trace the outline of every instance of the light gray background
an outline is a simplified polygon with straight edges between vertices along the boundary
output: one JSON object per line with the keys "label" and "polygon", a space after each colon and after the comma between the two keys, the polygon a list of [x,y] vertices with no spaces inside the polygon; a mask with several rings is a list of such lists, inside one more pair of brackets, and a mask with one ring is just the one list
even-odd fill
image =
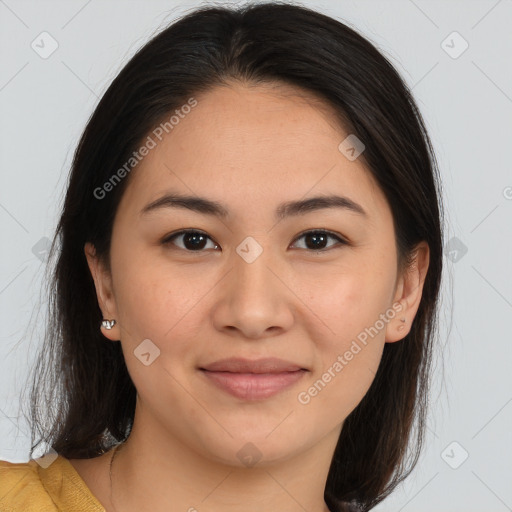
{"label": "light gray background", "polygon": [[[412,89],[430,131],[441,169],[447,213],[445,263],[441,320],[442,329],[435,373],[426,449],[417,468],[403,486],[374,510],[414,512],[429,511],[499,512],[512,510],[512,407],[510,322],[512,309],[512,172],[509,153],[512,137],[512,0],[450,1],[405,0],[387,1],[304,0],[304,4],[349,23],[373,42],[390,58]],[[51,237],[56,225],[72,154],[82,129],[102,93],[131,55],[154,33],[183,12],[204,2],[190,1],[30,1],[0,0],[0,166],[1,172],[0,205],[2,260],[0,275],[0,458],[20,463],[28,460],[28,430],[24,418],[18,418],[21,392],[40,339],[44,311],[33,333],[26,332],[34,308],[40,302],[39,289],[43,269],[45,237]],[[45,30],[58,42],[58,49],[45,60],[30,47]],[[458,57],[465,40],[470,46]]]}

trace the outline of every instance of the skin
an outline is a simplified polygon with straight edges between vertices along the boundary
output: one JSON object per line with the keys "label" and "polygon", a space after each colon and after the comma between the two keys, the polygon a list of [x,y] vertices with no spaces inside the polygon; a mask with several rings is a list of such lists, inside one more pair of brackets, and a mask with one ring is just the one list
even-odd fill
{"label": "skin", "polygon": [[[393,220],[388,203],[360,157],[351,162],[337,148],[347,134],[321,102],[286,85],[251,86],[235,82],[197,97],[198,104],[133,170],[115,218],[111,246],[111,274],[107,272],[89,243],[84,247],[104,318],[118,321],[112,330],[101,329],[107,339],[121,342],[126,363],[138,394],[133,431],[115,458],[113,469],[113,505],[110,499],[109,465],[111,453],[92,459],[70,461],[107,511],[240,511],[328,511],[323,496],[330,462],[345,418],[360,403],[375,377],[385,343],[399,342],[407,335],[421,298],[429,254],[427,243],[419,244],[412,267],[398,274]],[[231,396],[209,383],[197,367],[231,356],[254,358],[276,356],[309,368],[300,382],[268,399],[247,402]],[[402,308],[307,405],[299,402],[297,395],[317,382],[364,329],[374,325],[381,315],[399,302]],[[279,203],[334,193],[348,197],[365,208],[367,217],[342,208],[322,209],[276,221],[273,213]],[[222,219],[184,209],[164,208],[140,216],[143,207],[170,191],[201,196],[220,202],[230,213]],[[210,236],[200,252],[185,249],[186,237],[179,236],[165,246],[164,236],[182,229],[198,229]],[[322,254],[308,247],[304,231],[324,228],[351,242],[347,246],[329,237]],[[254,238],[264,251],[250,265],[235,250],[248,235]],[[161,352],[148,367],[133,354],[143,339],[150,339]],[[236,454],[251,441],[262,456],[254,467],[246,467]]]}

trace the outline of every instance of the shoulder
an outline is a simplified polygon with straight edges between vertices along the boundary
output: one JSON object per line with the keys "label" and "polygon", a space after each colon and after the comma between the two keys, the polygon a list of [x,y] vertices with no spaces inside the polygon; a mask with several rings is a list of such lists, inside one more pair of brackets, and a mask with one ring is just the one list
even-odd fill
{"label": "shoulder", "polygon": [[24,463],[14,463],[0,459],[0,511],[5,512],[54,512],[71,509],[92,512],[106,512],[101,505],[90,492],[85,484],[68,460],[59,455],[53,460],[41,465],[34,460]]}
{"label": "shoulder", "polygon": [[38,510],[45,511],[55,511],[57,510],[45,490],[38,473],[38,463],[32,460],[27,463],[12,463],[4,460],[0,460],[0,509],[4,512],[17,512],[23,510],[30,512]]}

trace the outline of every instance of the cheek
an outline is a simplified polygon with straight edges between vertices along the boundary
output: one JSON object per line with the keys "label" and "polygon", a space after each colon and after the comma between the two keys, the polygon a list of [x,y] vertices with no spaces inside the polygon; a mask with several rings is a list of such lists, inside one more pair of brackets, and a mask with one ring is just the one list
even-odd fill
{"label": "cheek", "polygon": [[356,338],[358,334],[373,326],[379,319],[379,315],[384,312],[390,307],[389,299],[393,291],[394,276],[392,271],[383,272],[367,268],[347,269],[341,272],[331,273],[327,278],[319,279],[311,279],[303,283],[301,295],[308,299],[304,301],[309,318],[317,317],[316,326],[322,326],[322,332],[326,345],[340,350],[352,339]]}
{"label": "cheek", "polygon": [[372,384],[380,363],[385,343],[386,324],[381,319],[380,315],[388,309],[387,301],[389,296],[388,282],[378,282],[365,274],[357,275],[353,274],[335,282],[328,292],[318,296],[312,295],[308,305],[322,321],[325,326],[321,330],[311,314],[310,336],[317,348],[317,357],[314,371],[307,382],[301,389],[302,394],[297,397],[299,403],[304,405],[308,414],[322,414],[327,423],[334,424],[342,421],[361,401]]}
{"label": "cheek", "polygon": [[[189,369],[195,364],[198,352],[202,351],[210,336],[204,334],[205,318],[207,313],[204,309],[208,294],[219,280],[218,276],[212,275],[206,272],[203,277],[197,269],[158,264],[144,265],[143,259],[132,259],[118,266],[120,285],[115,294],[121,298],[117,301],[122,333],[122,344],[127,367],[137,388],[141,391],[164,387],[173,398],[182,390],[173,377],[182,383],[186,380]],[[152,350],[157,356],[150,366],[145,366],[136,356],[141,353],[142,341],[150,339],[151,343],[146,342],[152,357]]]}
{"label": "cheek", "polygon": [[[139,393],[144,399],[147,406],[156,405],[160,399],[163,403],[177,403],[183,399],[183,390],[179,383],[185,382],[184,372],[192,362],[191,340],[198,339],[196,328],[202,324],[194,318],[195,307],[206,292],[196,285],[201,281],[197,279],[192,282],[180,272],[173,271],[173,275],[160,266],[146,265],[134,259],[119,266],[119,286],[116,290],[118,309],[122,332],[122,347],[128,371]],[[185,400],[181,407],[186,408],[191,407]],[[156,396],[154,390],[158,390],[158,400],[153,401]],[[149,354],[145,361],[143,354]]]}
{"label": "cheek", "polygon": [[360,343],[357,349],[354,344],[349,351],[352,355],[350,361],[346,356],[346,352],[339,354],[334,354],[330,363],[318,374],[314,376],[308,384],[301,389],[297,398],[306,415],[313,418],[321,416],[323,424],[336,425],[344,421],[347,417],[359,404],[366,394],[374,380],[382,354],[383,344],[368,345],[364,347]]}
{"label": "cheek", "polygon": [[119,313],[130,337],[143,336],[147,337],[151,335],[157,339],[163,339],[166,334],[172,335],[173,330],[182,328],[187,325],[186,316],[200,300],[209,286],[206,279],[198,279],[196,271],[193,276],[187,270],[160,264],[155,257],[151,262],[143,258],[120,261],[118,275],[119,287],[115,287]]}
{"label": "cheek", "polygon": [[387,323],[392,317],[385,315],[390,306],[389,301],[395,277],[392,271],[385,272],[375,266],[371,268],[361,266],[361,270],[344,272],[332,275],[328,282],[330,286],[320,289],[318,282],[315,289],[310,286],[308,309],[316,314],[309,313],[310,322],[310,338],[315,340],[319,356],[315,370],[308,384],[313,387],[303,389],[306,393],[304,400],[310,399],[328,410],[330,404],[337,404],[332,413],[333,419],[347,415],[363,398],[370,386],[378,369],[384,348]]}

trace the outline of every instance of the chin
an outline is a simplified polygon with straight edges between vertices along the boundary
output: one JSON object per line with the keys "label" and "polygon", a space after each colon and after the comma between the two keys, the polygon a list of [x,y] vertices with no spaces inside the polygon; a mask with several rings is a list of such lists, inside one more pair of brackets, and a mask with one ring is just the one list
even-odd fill
{"label": "chin", "polygon": [[[215,443],[209,444],[208,448],[212,459],[219,463],[240,468],[244,468],[259,467],[257,468],[269,467],[291,458],[304,449],[304,439],[291,439],[289,434],[285,430],[281,431],[281,437],[277,432],[275,426],[269,429],[256,431],[251,435],[247,434],[232,438],[224,436],[226,443],[220,443],[218,437]],[[226,454],[233,455],[226,459]],[[275,431],[269,435],[272,430],[276,430]],[[241,428],[238,432],[242,432]]]}

